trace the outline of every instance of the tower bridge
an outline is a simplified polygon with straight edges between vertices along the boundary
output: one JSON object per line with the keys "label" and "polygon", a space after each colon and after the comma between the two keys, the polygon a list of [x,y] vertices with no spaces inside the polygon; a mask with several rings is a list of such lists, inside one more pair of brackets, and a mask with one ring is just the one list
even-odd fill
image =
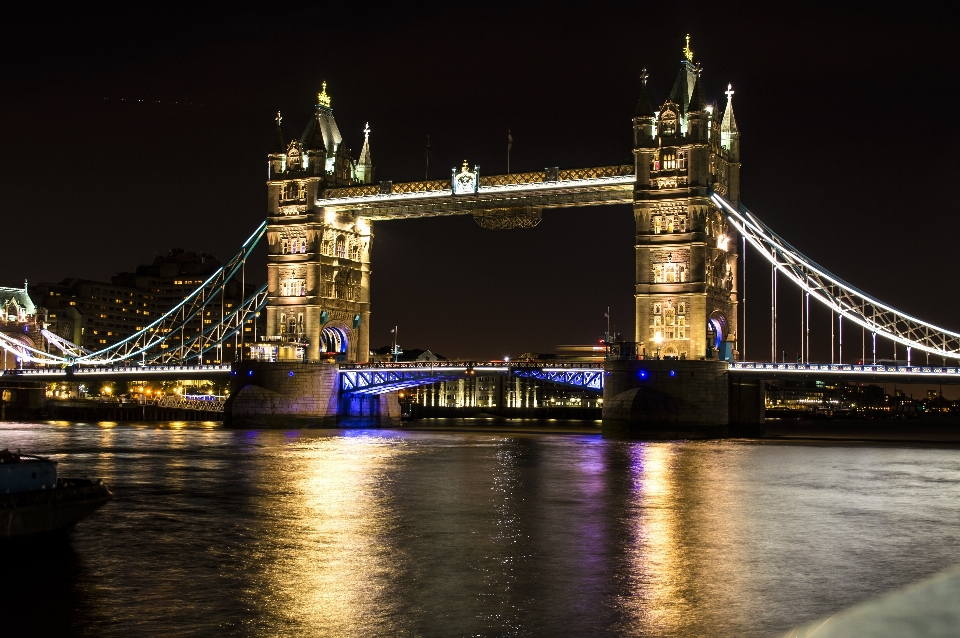
{"label": "tower bridge", "polygon": [[[958,378],[948,362],[960,359],[960,335],[900,311],[840,279],[793,247],[740,202],[740,135],[733,109],[734,89],[727,83],[721,105],[705,100],[706,83],[687,43],[668,99],[654,107],[647,89],[649,75],[643,70],[633,128],[633,164],[488,175],[467,161],[451,170],[450,179],[409,182],[376,181],[368,125],[358,159],[353,159],[339,132],[325,83],[301,137],[286,141],[279,112],[276,118],[276,145],[268,159],[266,219],[234,257],[175,308],[121,343],[92,352],[49,334],[45,345],[36,347],[0,333],[0,345],[44,377],[64,367],[110,374],[111,367],[137,362],[141,371],[198,364],[204,353],[233,338],[253,313],[266,312],[266,334],[250,345],[250,360],[233,365],[234,394],[226,409],[237,423],[271,414],[331,425],[343,408],[339,398],[352,397],[351,402],[378,401],[397,389],[483,370],[603,390],[605,419],[613,423],[687,423],[716,433],[717,417],[757,419],[763,379],[790,374],[838,375],[847,378]],[[635,221],[635,335],[630,347],[607,359],[604,369],[458,363],[432,368],[368,366],[374,224],[432,216],[469,215],[485,230],[534,228],[550,208],[631,203]],[[771,269],[771,362],[743,362],[742,281],[748,243]],[[267,283],[237,309],[187,341],[182,331],[243,269],[248,256],[261,239],[267,240]],[[795,367],[777,366],[777,282],[782,276],[802,289],[806,302],[803,355]],[[831,341],[840,347],[828,366],[810,361],[810,300],[831,309]],[[843,350],[843,328],[852,323],[871,333],[873,364],[851,365]],[[877,366],[877,336],[905,349],[906,365]],[[734,391],[754,408],[729,414],[721,407]],[[167,339],[179,330],[182,336],[175,348]]]}

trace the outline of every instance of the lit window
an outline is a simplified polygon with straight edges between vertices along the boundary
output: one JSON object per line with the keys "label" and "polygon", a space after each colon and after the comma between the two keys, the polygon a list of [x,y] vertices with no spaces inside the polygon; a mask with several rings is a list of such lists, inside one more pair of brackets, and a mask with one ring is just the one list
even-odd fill
{"label": "lit window", "polygon": [[664,152],[662,156],[662,170],[673,170],[677,168],[677,157],[675,152],[671,151],[669,152]]}

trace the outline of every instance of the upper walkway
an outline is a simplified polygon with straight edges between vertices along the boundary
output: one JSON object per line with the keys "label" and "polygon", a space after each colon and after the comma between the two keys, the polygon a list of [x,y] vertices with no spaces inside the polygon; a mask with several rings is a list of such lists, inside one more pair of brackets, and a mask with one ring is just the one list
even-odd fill
{"label": "upper walkway", "polygon": [[484,211],[513,210],[524,207],[534,209],[632,203],[635,178],[633,165],[614,166],[574,169],[549,168],[539,172],[481,176],[455,192],[452,179],[397,183],[385,182],[378,184],[324,190],[316,204],[327,210],[358,210],[365,217],[375,220],[402,218],[473,214]]}

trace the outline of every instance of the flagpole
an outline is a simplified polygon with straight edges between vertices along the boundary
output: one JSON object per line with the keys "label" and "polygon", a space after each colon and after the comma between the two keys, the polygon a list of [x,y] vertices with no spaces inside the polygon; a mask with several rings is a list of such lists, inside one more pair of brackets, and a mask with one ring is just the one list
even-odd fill
{"label": "flagpole", "polygon": [[507,156],[507,174],[510,175],[510,155],[512,147],[512,140],[513,142],[512,135],[509,128],[508,133]]}
{"label": "flagpole", "polygon": [[425,181],[429,181],[429,160],[430,146],[429,135],[427,135],[426,154],[426,162],[425,177]]}

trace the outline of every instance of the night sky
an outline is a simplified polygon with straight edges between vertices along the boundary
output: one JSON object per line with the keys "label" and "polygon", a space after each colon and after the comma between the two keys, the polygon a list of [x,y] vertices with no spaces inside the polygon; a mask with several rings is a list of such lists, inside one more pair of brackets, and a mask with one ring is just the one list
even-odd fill
{"label": "night sky", "polygon": [[[743,203],[797,248],[859,288],[915,316],[960,331],[960,292],[956,249],[960,231],[957,191],[960,135],[952,113],[958,105],[956,22],[926,5],[922,16],[877,9],[785,13],[781,3],[775,13],[674,3],[664,18],[661,3],[444,3],[382,7],[365,3],[261,4],[257,8],[123,5],[28,6],[7,2],[0,11],[0,152],[1,286],[77,277],[106,280],[176,246],[228,258],[266,215],[266,154],[272,150],[275,112],[281,110],[286,139],[300,137],[324,79],[343,139],[357,157],[368,120],[377,179],[422,180],[426,137],[431,139],[430,177],[444,178],[466,158],[485,174],[506,173],[506,130],[513,131],[512,171],[631,162],[631,123],[645,66],[656,106],[666,98],[678,71],[685,33],[690,33],[708,101],[722,102],[730,81],[742,143]],[[387,344],[397,324],[402,347],[431,349],[449,357],[498,358],[553,350],[556,345],[596,342],[604,332],[607,305],[618,331],[633,338],[634,224],[629,206],[546,210],[536,230],[482,231],[469,216],[375,223],[371,347]],[[769,358],[769,268],[748,254],[746,358]],[[800,289],[782,287],[780,343],[790,359],[799,348]],[[829,314],[814,314],[813,358],[829,360]],[[893,357],[892,346],[884,342],[882,357]]]}

